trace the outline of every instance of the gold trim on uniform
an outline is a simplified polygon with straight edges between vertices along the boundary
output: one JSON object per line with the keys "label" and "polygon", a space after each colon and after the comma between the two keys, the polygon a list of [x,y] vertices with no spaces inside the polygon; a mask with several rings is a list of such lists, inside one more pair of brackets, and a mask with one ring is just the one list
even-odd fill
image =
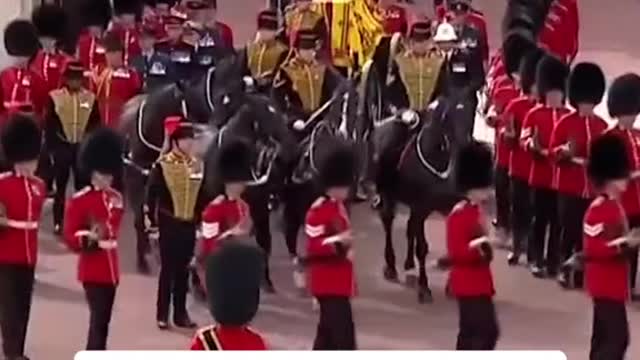
{"label": "gold trim on uniform", "polygon": [[417,56],[410,51],[408,51],[396,56],[395,60],[398,67],[400,78],[406,89],[411,109],[417,111],[425,110],[429,104],[434,91],[437,85],[439,76],[444,59],[433,52],[425,56]]}
{"label": "gold trim on uniform", "polygon": [[173,216],[178,219],[186,221],[190,221],[194,219],[196,203],[202,182],[202,165],[196,160],[190,157],[171,151],[162,157],[159,161],[162,169],[166,184],[172,199],[173,205]]}
{"label": "gold trim on uniform", "polygon": [[82,140],[94,106],[95,98],[94,94],[84,89],[76,93],[72,93],[65,88],[54,90],[50,93],[55,109],[61,124],[66,140],[70,143],[77,143]]}
{"label": "gold trim on uniform", "polygon": [[279,59],[289,50],[285,45],[278,41],[270,41],[268,42],[254,42],[247,45],[247,65],[253,77],[258,79],[273,75],[277,69],[276,69]]}
{"label": "gold trim on uniform", "polygon": [[292,83],[292,89],[299,95],[303,110],[310,112],[314,111],[320,106],[320,102],[322,98],[322,90],[325,74],[326,66],[316,61],[309,62],[294,58],[281,68],[286,72]]}

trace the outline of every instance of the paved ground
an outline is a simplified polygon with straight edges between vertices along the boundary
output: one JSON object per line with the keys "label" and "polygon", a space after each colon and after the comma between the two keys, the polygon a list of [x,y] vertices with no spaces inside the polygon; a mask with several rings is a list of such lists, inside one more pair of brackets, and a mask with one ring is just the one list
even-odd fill
{"label": "paved ground", "polygon": [[[355,227],[362,235],[357,246],[357,268],[361,295],[355,302],[359,346],[364,349],[450,349],[454,346],[457,323],[455,303],[445,298],[443,292],[445,273],[432,274],[432,286],[437,300],[431,305],[417,305],[414,292],[400,285],[386,283],[381,276],[383,241],[378,221],[365,205],[355,211]],[[499,349],[561,349],[572,359],[585,359],[589,346],[591,312],[589,302],[582,293],[561,291],[553,282],[533,279],[523,268],[507,269],[503,254],[499,253],[494,269],[498,294],[496,299],[502,331]],[[41,242],[42,255],[38,270],[38,282],[33,307],[27,352],[35,359],[70,359],[85,343],[88,313],[81,287],[75,280],[76,258],[59,245],[51,235],[50,226],[45,226]],[[129,221],[125,221],[122,252],[124,275],[118,293],[111,330],[110,345],[111,349],[182,349],[188,346],[191,332],[159,332],[154,324],[156,279],[135,274],[133,264],[134,240]],[[581,0],[582,44],[580,58],[599,61],[610,76],[639,69],[640,63],[632,61],[639,56],[632,30],[640,6],[633,0],[617,0],[607,5],[599,0]],[[263,331],[273,347],[280,349],[308,349],[312,342],[317,314],[312,311],[310,300],[299,298],[294,292],[286,253],[281,236],[277,232],[272,263],[278,294],[265,296],[255,327]],[[263,0],[245,0],[241,3],[225,0],[219,2],[223,18],[233,25],[239,42],[246,40],[253,30],[254,13],[263,5]],[[433,218],[427,222],[427,231],[435,256],[443,251],[443,229],[441,219]],[[488,15],[494,41],[502,9],[498,2],[475,0]],[[205,308],[198,304],[190,304],[191,315],[202,325],[211,319]],[[629,310],[632,334],[640,335],[640,307]],[[404,225],[402,217],[395,228],[398,254],[404,254]],[[640,357],[640,342],[631,340],[630,358]],[[48,211],[45,222],[51,222]]]}

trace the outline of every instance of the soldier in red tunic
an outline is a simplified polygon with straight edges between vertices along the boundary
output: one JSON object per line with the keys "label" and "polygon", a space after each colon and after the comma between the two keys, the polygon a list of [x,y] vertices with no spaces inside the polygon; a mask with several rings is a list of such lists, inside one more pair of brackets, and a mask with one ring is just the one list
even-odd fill
{"label": "soldier in red tunic", "polygon": [[91,77],[91,90],[96,94],[103,124],[111,128],[118,128],[120,119],[125,103],[136,95],[140,94],[142,87],[142,81],[139,74],[132,68],[127,67],[124,63],[124,48],[119,35],[115,33],[107,33],[103,41],[105,49],[106,64],[97,66],[92,70]]}
{"label": "soldier in red tunic", "polygon": [[520,145],[525,151],[529,152],[533,161],[528,179],[528,183],[532,190],[533,212],[534,217],[531,240],[528,247],[532,262],[530,270],[534,276],[541,277],[546,276],[557,277],[560,260],[560,240],[561,230],[558,215],[558,200],[557,185],[554,181],[555,169],[555,161],[550,147],[552,134],[562,117],[570,112],[565,103],[566,81],[570,71],[569,67],[559,59],[548,55],[543,57],[537,65],[536,82],[537,95],[541,103],[527,113],[521,130]]}
{"label": "soldier in red tunic", "polygon": [[111,4],[109,0],[94,0],[85,2],[85,8],[82,13],[87,28],[80,34],[77,45],[77,56],[85,68],[89,72],[99,65],[104,65],[106,61],[105,56],[105,49],[102,43],[102,39],[110,21],[112,12]]}
{"label": "soldier in red tunic", "polygon": [[6,51],[10,58],[10,66],[3,69],[0,73],[0,125],[12,114],[21,111],[31,111],[39,115],[42,114],[47,94],[45,81],[35,72],[29,68],[29,64],[39,49],[39,45],[35,27],[27,20],[14,20],[6,26],[4,33],[4,42]]}
{"label": "soldier in red tunic", "polygon": [[11,116],[4,128],[0,138],[5,158],[12,170],[0,174],[0,238],[0,328],[2,335],[2,345],[5,358],[9,360],[28,360],[24,355],[25,341],[29,319],[34,281],[34,270],[37,262],[38,250],[38,230],[42,207],[46,196],[45,183],[34,175],[40,151],[41,135],[37,125],[31,117],[23,114],[16,114]]}
{"label": "soldier in red tunic", "polygon": [[524,120],[526,115],[537,103],[536,94],[532,91],[535,87],[535,76],[537,64],[544,54],[539,48],[528,53],[521,62],[519,75],[520,89],[522,93],[519,97],[510,101],[504,112],[502,137],[510,148],[509,167],[509,173],[511,189],[513,250],[508,257],[509,265],[517,265],[529,235],[531,222],[531,212],[530,189],[528,182],[532,159],[531,154],[522,148],[519,141]]}
{"label": "soldier in red tunic", "polygon": [[348,197],[350,188],[354,180],[355,157],[349,145],[339,143],[320,165],[320,181],[324,194],[312,204],[306,215],[305,228],[307,239],[307,255],[303,262],[307,267],[310,293],[319,302],[320,316],[313,348],[315,350],[356,350],[355,329],[352,312],[351,299],[355,294],[355,277],[352,260],[353,256],[351,224],[344,203]]}
{"label": "soldier in red tunic", "polygon": [[246,350],[267,350],[267,346],[262,336],[257,332],[248,326],[257,312],[260,301],[260,291],[261,277],[264,270],[264,255],[258,248],[239,242],[231,241],[223,244],[212,253],[207,260],[206,277],[210,310],[216,324],[199,329],[193,339],[189,349],[199,351]]}
{"label": "soldier in red tunic", "polygon": [[202,237],[198,257],[201,264],[226,239],[231,239],[235,237],[247,236],[251,227],[251,219],[248,204],[241,198],[248,182],[252,179],[251,172],[252,151],[248,144],[238,140],[232,140],[222,146],[217,162],[216,172],[212,175],[221,180],[222,186],[221,192],[205,207],[202,216]]}
{"label": "soldier in red tunic", "polygon": [[[640,96],[640,76],[633,74],[625,74],[614,80],[609,89],[607,104],[610,116],[617,120],[616,126],[608,131],[619,136],[626,145],[631,177],[626,190],[622,195],[621,200],[630,228],[635,229],[640,228],[640,131],[634,128],[634,123],[640,111],[640,104],[637,100]],[[638,252],[636,248],[631,257],[629,282],[633,300],[637,301],[639,297],[635,291],[638,262]]]}
{"label": "soldier in red tunic", "polygon": [[[553,133],[550,148],[552,155],[556,160],[556,167],[555,180],[559,195],[558,204],[559,216],[562,229],[561,250],[560,254],[562,262],[568,260],[574,253],[582,250],[581,234],[584,215],[594,194],[586,170],[589,147],[592,141],[601,135],[608,127],[607,123],[594,113],[595,106],[600,103],[604,94],[606,83],[604,74],[598,65],[591,63],[580,63],[575,66],[570,75],[568,83],[568,92],[569,102],[575,110],[561,118]],[[581,286],[582,282],[582,272],[566,277],[571,274],[560,273],[558,279],[561,285],[565,287]]]}
{"label": "soldier in red tunic", "polygon": [[[638,245],[638,233],[629,231],[627,219],[619,199],[627,186],[630,170],[627,146],[621,138],[612,133],[608,133],[595,140],[590,149],[588,173],[599,194],[587,209],[584,220],[583,242],[585,266],[585,282],[588,295],[593,299],[593,327],[589,360],[624,360],[630,337],[625,304],[629,296],[629,253],[635,253],[631,249]],[[637,107],[637,102],[634,98],[632,106]]]}
{"label": "soldier in red tunic", "polygon": [[495,292],[490,263],[493,257],[493,252],[488,236],[487,223],[482,208],[482,203],[489,199],[493,182],[493,157],[490,148],[483,143],[473,142],[461,150],[456,163],[456,185],[463,198],[453,209],[446,219],[447,259],[451,267],[448,282],[449,291],[458,300],[459,314],[459,330],[456,347],[457,350],[494,350],[499,336],[499,331],[493,299]]}
{"label": "soldier in red tunic", "polygon": [[123,141],[117,133],[107,128],[102,128],[93,132],[84,142],[80,152],[79,159],[81,170],[90,180],[90,185],[76,193],[69,201],[65,212],[64,227],[64,238],[69,248],[73,251],[79,253],[78,279],[83,285],[90,312],[90,319],[86,350],[106,350],[109,328],[116,291],[119,282],[118,237],[124,211],[122,194],[113,188],[114,178],[121,174],[122,163]]}
{"label": "soldier in red tunic", "polygon": [[67,16],[63,9],[57,5],[45,4],[35,9],[31,16],[32,22],[37,29],[40,42],[42,48],[31,62],[30,67],[43,78],[46,83],[46,87],[47,93],[58,88],[62,85],[62,74],[66,63],[72,59],[59,48],[67,35]]}
{"label": "soldier in red tunic", "polygon": [[129,66],[132,59],[140,55],[142,51],[140,44],[140,36],[137,21],[137,17],[141,15],[142,6],[138,0],[113,0],[115,18],[109,31],[118,34],[123,45],[123,60],[125,66]]}

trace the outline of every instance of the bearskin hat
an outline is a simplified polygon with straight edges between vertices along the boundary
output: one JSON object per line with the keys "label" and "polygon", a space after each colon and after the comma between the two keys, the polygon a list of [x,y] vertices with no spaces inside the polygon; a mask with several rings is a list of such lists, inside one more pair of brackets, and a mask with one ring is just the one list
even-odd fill
{"label": "bearskin hat", "polygon": [[226,183],[231,182],[247,182],[252,179],[251,170],[253,155],[252,147],[245,141],[238,139],[231,139],[223,143],[219,153],[217,167],[218,175],[221,180]]}
{"label": "bearskin hat", "polygon": [[343,141],[335,141],[335,144],[326,144],[330,150],[328,154],[322,159],[319,162],[318,170],[320,183],[325,189],[330,187],[341,186],[352,186],[355,175],[356,159],[354,151],[349,144]]}
{"label": "bearskin hat", "polygon": [[122,159],[124,148],[124,143],[122,138],[118,133],[111,129],[107,128],[100,128],[93,131],[80,146],[79,155],[79,167],[87,177],[94,171],[105,174],[116,175],[120,173],[123,163]]}
{"label": "bearskin hat", "polygon": [[542,58],[546,55],[545,51],[539,48],[535,48],[531,50],[523,57],[519,67],[520,83],[521,88],[523,92],[527,95],[531,93],[532,87],[536,82],[536,71],[538,64]]}
{"label": "bearskin hat", "polygon": [[6,161],[12,164],[20,162],[35,160],[39,157],[41,146],[41,134],[38,125],[33,117],[23,113],[18,113],[11,116],[1,132],[0,140]]}
{"label": "bearskin hat", "polygon": [[110,0],[84,0],[82,16],[85,21],[85,26],[99,26],[105,29],[109,26],[108,25],[112,18],[112,13],[113,13]]}
{"label": "bearskin hat", "polygon": [[459,192],[465,192],[474,189],[480,189],[492,187],[493,179],[493,156],[491,148],[484,143],[476,141],[473,141],[461,149],[457,157],[455,172],[456,172],[456,186]]}
{"label": "bearskin hat", "polygon": [[15,56],[31,57],[36,54],[40,47],[40,45],[36,30],[32,23],[26,20],[14,20],[8,24],[4,31],[4,44],[8,55]]}
{"label": "bearskin hat", "polygon": [[640,76],[632,73],[627,73],[616,78],[612,83],[609,89],[607,103],[610,116],[614,118],[626,115],[636,115],[640,113]]}
{"label": "bearskin hat", "polygon": [[245,325],[253,319],[257,312],[260,301],[260,287],[265,265],[263,252],[254,246],[234,241],[232,242],[225,242],[208,257],[206,267],[206,285],[211,313],[216,322],[222,325],[239,326]]}
{"label": "bearskin hat", "polygon": [[116,16],[119,16],[125,14],[130,14],[139,15],[142,9],[142,5],[140,1],[136,0],[113,0],[113,9]]}
{"label": "bearskin hat", "polygon": [[539,62],[536,69],[536,84],[538,93],[542,98],[547,92],[555,90],[566,92],[566,87],[567,79],[571,70],[568,65],[556,57],[549,55],[545,55]]}
{"label": "bearskin hat", "polygon": [[623,179],[628,177],[630,172],[630,166],[626,146],[622,140],[614,134],[609,133],[601,136],[594,140],[590,146],[589,158],[587,168],[588,174],[595,186],[602,186],[606,182],[610,180]]}
{"label": "bearskin hat", "polygon": [[576,65],[570,73],[567,87],[569,100],[574,107],[581,103],[598,104],[602,101],[606,86],[606,81],[605,76],[602,70],[597,64],[593,63],[584,62]]}
{"label": "bearskin hat", "polygon": [[531,34],[525,31],[519,30],[513,30],[507,34],[502,46],[502,54],[507,73],[510,76],[518,71],[519,65],[524,55],[532,49],[536,48],[535,42]]}
{"label": "bearskin hat", "polygon": [[45,4],[38,7],[32,12],[31,19],[40,37],[47,37],[57,39],[61,39],[66,36],[67,24],[67,13],[59,6],[51,4]]}

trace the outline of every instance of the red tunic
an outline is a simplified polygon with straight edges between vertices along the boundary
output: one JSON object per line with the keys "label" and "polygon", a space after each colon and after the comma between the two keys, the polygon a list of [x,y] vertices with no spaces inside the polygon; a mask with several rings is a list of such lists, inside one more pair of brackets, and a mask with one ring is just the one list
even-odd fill
{"label": "red tunic", "polygon": [[0,123],[1,125],[8,116],[15,112],[29,108],[39,115],[43,114],[48,93],[46,83],[40,76],[31,69],[18,67],[8,67],[0,72],[0,97],[2,101],[0,104]]}
{"label": "red tunic", "polygon": [[552,7],[548,15],[544,25],[540,33],[538,40],[541,46],[564,61],[568,63],[575,46],[575,35],[571,34],[570,24],[567,24],[565,17],[565,13],[562,8]]}
{"label": "red tunic", "polygon": [[535,156],[532,152],[532,166],[530,170],[528,181],[530,186],[538,188],[554,189],[554,181],[555,162],[552,156],[550,156],[551,151],[550,146],[552,133],[562,117],[571,111],[566,108],[555,109],[544,105],[538,105],[529,111],[525,118],[521,132],[520,141],[520,146],[526,150],[531,151],[529,144],[533,141],[533,136],[537,133],[538,142],[541,148],[546,154],[542,156]]}
{"label": "red tunic", "polygon": [[140,93],[142,87],[142,83],[139,74],[134,70],[130,68],[124,68],[114,69],[103,65],[94,69],[91,78],[91,90],[96,94],[103,123],[107,126],[116,129],[118,128],[120,119],[125,103],[132,98]]}
{"label": "red tunic", "polygon": [[123,53],[125,66],[129,66],[131,61],[136,57],[142,53],[140,42],[140,32],[136,29],[129,29],[124,27],[120,25],[115,24],[110,31],[118,35],[121,40],[124,47]]}
{"label": "red tunic", "polygon": [[564,146],[570,142],[573,144],[574,158],[578,161],[558,161],[556,164],[556,170],[554,182],[557,189],[560,193],[577,197],[590,198],[594,196],[593,189],[589,180],[587,173],[586,165],[589,154],[589,148],[592,141],[606,131],[608,125],[604,120],[596,115],[586,117],[582,116],[575,110],[561,118],[553,133],[550,148],[553,152],[555,157],[557,158],[559,147]]}
{"label": "red tunic", "polygon": [[106,50],[100,43],[100,39],[93,36],[87,32],[80,34],[77,46],[77,55],[86,70],[91,70],[98,66],[106,65],[106,60],[105,56]]}
{"label": "red tunic", "polygon": [[509,162],[509,175],[521,180],[528,181],[530,171],[532,164],[531,154],[523,149],[518,143],[526,114],[537,104],[529,97],[524,95],[511,101],[507,106],[504,113],[505,126],[511,126],[515,131],[515,142],[512,146]]}
{"label": "red tunic", "polygon": [[480,206],[474,204],[467,200],[463,200],[456,205],[446,219],[446,233],[448,257],[451,261],[451,266],[448,283],[450,290],[455,297],[481,296],[493,296],[495,292],[490,264],[482,255],[480,248],[470,248],[470,242],[486,234],[484,227],[485,218]]}
{"label": "red tunic", "polygon": [[[117,247],[120,227],[122,218],[124,212],[122,195],[117,191],[112,189],[104,190],[98,190],[88,186],[76,193],[67,203],[64,219],[64,238],[69,248],[75,252],[79,252],[78,273],[78,280],[83,283],[119,284],[119,264]],[[99,234],[101,238],[99,242],[99,249],[90,252],[82,251],[82,242],[83,232],[91,231],[93,227]]]}
{"label": "red tunic", "polygon": [[[627,149],[627,153],[629,157],[630,171],[633,173],[640,170],[640,131],[636,129],[628,130],[617,126],[609,130],[620,137],[625,142]],[[632,179],[629,183],[627,189],[622,195],[621,200],[624,210],[627,216],[632,217],[630,216],[640,215],[640,179]]]}
{"label": "red tunic", "polygon": [[[350,222],[343,203],[324,197],[317,200],[307,212],[305,223],[305,232],[307,236],[307,256],[311,261],[307,268],[308,272],[310,291],[313,296],[355,296],[355,281],[353,264],[349,256],[340,257],[334,244],[323,244],[324,240],[337,234],[350,230]],[[330,257],[330,261],[314,260],[314,257],[320,259]]]}
{"label": "red tunic", "polygon": [[62,81],[63,73],[67,63],[72,58],[60,51],[56,51],[55,53],[51,54],[44,51],[40,50],[30,64],[30,68],[40,76],[45,81],[47,93],[53,90],[60,88],[62,85]]}
{"label": "red tunic", "polygon": [[200,351],[211,350],[225,350],[252,351],[267,350],[266,343],[260,334],[246,326],[239,327],[233,326],[212,325],[198,330],[191,342],[190,350]]}
{"label": "red tunic", "polygon": [[586,259],[585,270],[586,290],[593,299],[604,299],[625,302],[629,296],[629,277],[628,260],[621,255],[619,246],[607,246],[608,242],[624,235],[627,221],[623,210],[618,201],[604,196],[599,196],[592,202],[585,215],[584,221],[583,242],[584,254]]}
{"label": "red tunic", "polygon": [[249,213],[249,208],[246,202],[241,199],[233,200],[229,200],[226,196],[221,195],[209,203],[204,210],[202,216],[202,232],[203,240],[200,255],[204,257],[214,251],[220,238],[220,236],[230,229],[247,220]]}
{"label": "red tunic", "polygon": [[0,264],[9,264],[35,266],[37,262],[38,250],[38,229],[42,207],[46,197],[46,188],[44,182],[36,177],[28,177],[17,175],[13,172],[0,173],[0,203],[5,209],[5,216],[8,220],[7,226],[0,226]]}
{"label": "red tunic", "polygon": [[491,100],[497,115],[495,126],[495,138],[496,164],[501,167],[508,168],[511,154],[511,149],[507,139],[503,136],[507,130],[506,118],[504,112],[508,104],[514,99],[520,96],[520,92],[512,85],[509,85],[498,88],[494,93]]}

